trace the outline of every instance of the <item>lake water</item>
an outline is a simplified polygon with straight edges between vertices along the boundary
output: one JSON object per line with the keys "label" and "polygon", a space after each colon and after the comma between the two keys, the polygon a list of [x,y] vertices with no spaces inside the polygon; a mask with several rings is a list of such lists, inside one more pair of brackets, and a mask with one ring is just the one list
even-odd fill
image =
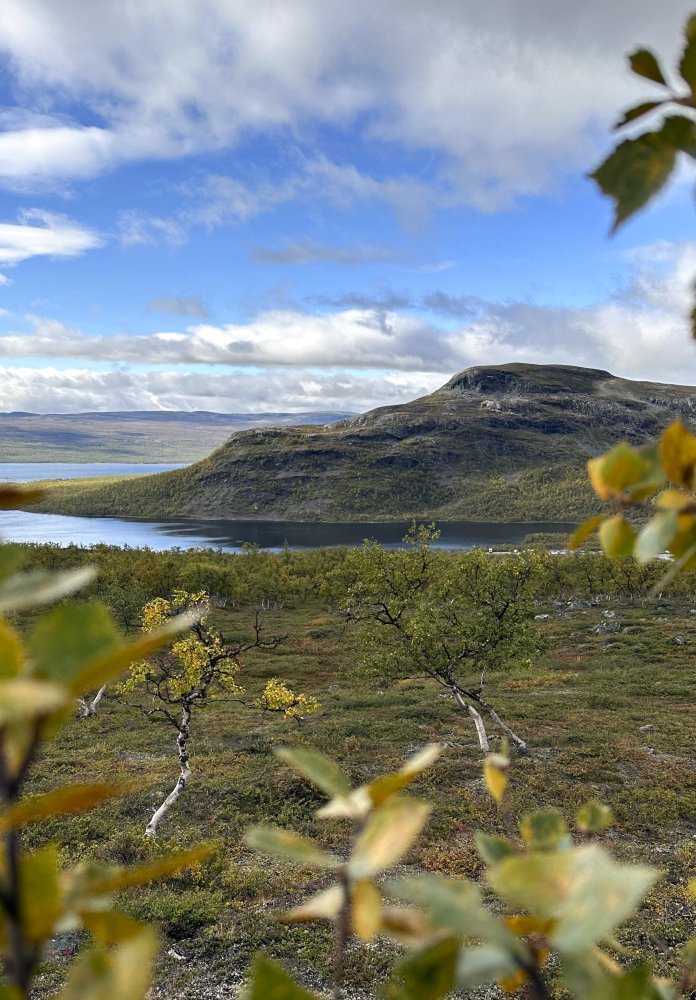
{"label": "lake water", "polygon": [[[91,545],[103,543],[117,546],[146,547],[157,550],[175,548],[211,548],[239,552],[244,542],[254,543],[265,549],[278,550],[286,541],[290,547],[299,549],[341,545],[360,546],[365,538],[371,538],[388,547],[398,546],[411,522],[355,522],[327,523],[278,521],[160,520],[78,517],[17,511],[0,511],[0,537],[7,541]],[[452,549],[466,549],[478,546],[515,545],[533,531],[570,533],[574,527],[572,523],[545,522],[493,523],[458,521],[440,523],[441,536],[437,546]],[[167,465],[130,465],[115,463],[0,463],[0,481],[27,482],[43,479],[73,478],[166,471],[179,466]]]}

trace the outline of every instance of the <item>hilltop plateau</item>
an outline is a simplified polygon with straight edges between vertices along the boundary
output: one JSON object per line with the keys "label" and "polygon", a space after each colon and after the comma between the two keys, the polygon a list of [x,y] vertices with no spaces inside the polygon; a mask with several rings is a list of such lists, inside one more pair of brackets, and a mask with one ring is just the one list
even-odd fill
{"label": "hilltop plateau", "polygon": [[132,411],[65,413],[0,412],[0,462],[90,462],[163,463],[194,462],[204,457],[236,431],[254,427],[303,423],[325,424],[346,416],[345,412],[229,414],[205,411]]}
{"label": "hilltop plateau", "polygon": [[374,520],[417,518],[517,521],[580,519],[598,509],[585,477],[585,461],[624,438],[635,444],[651,441],[677,415],[688,420],[696,411],[696,387],[630,381],[601,370],[553,365],[512,364],[474,367],[457,374],[434,393],[401,405],[387,406],[325,426],[305,425],[240,430],[204,459],[177,471],[106,483],[78,481],[51,487],[40,509],[63,513],[145,517],[187,517],[203,519]]}

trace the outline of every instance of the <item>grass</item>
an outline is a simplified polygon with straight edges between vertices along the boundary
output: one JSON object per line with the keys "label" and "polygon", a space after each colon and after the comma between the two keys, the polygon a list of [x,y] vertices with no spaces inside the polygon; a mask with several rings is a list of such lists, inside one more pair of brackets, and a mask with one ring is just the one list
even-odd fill
{"label": "grass", "polygon": [[[156,922],[187,963],[163,958],[160,975],[172,997],[200,997],[200,982],[239,983],[253,955],[261,948],[282,961],[310,986],[330,982],[330,936],[320,925],[285,925],[278,914],[326,884],[315,872],[259,856],[242,845],[249,824],[270,822],[314,836],[325,846],[341,850],[347,835],[340,822],[318,824],[313,815],[323,797],[272,756],[274,745],[310,745],[335,757],[358,783],[400,763],[406,755],[430,741],[444,741],[447,751],[413,791],[436,807],[424,835],[407,860],[409,870],[429,870],[478,879],[483,871],[472,842],[475,830],[502,831],[503,822],[483,789],[479,752],[470,723],[450,699],[428,684],[411,680],[382,691],[371,686],[357,673],[350,638],[335,617],[315,603],[267,613],[269,631],[288,632],[289,640],[274,652],[248,656],[243,676],[251,696],[273,675],[319,697],[323,710],[300,726],[220,701],[193,719],[192,784],[162,826],[159,843],[145,842],[142,832],[153,808],[171,788],[178,774],[172,730],[111,697],[92,721],[70,723],[35,768],[31,782],[34,792],[71,780],[136,778],[140,790],[84,816],[54,821],[31,830],[32,845],[58,839],[67,863],[94,858],[120,864],[142,861],[163,850],[208,839],[216,845],[211,859],[195,871],[122,897],[126,912]],[[530,753],[514,760],[507,809],[513,821],[537,807],[556,805],[570,821],[579,805],[596,796],[613,808],[617,823],[603,838],[619,857],[657,864],[665,873],[637,915],[618,935],[632,958],[651,954],[660,973],[675,973],[679,947],[693,931],[693,915],[683,891],[696,859],[696,811],[694,687],[696,660],[696,618],[688,605],[672,602],[655,608],[614,604],[624,630],[607,635],[594,630],[605,619],[599,606],[572,611],[541,606],[550,648],[533,668],[514,668],[494,679],[489,698],[531,744]],[[367,992],[387,975],[395,953],[391,945],[353,946],[347,974],[352,988]],[[221,610],[216,623],[230,633],[248,625],[250,612]],[[66,962],[57,956],[44,967],[43,990],[59,982]]]}

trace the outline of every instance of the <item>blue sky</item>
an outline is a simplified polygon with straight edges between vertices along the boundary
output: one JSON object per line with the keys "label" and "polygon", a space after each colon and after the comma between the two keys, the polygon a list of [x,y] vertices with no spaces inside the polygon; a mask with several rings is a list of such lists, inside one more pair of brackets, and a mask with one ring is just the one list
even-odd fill
{"label": "blue sky", "polygon": [[611,143],[610,126],[618,112],[651,92],[626,70],[624,53],[643,42],[672,57],[690,4],[674,0],[591,0],[581,5],[552,0],[379,0],[196,0],[5,0],[0,43],[0,410],[57,411],[96,409],[359,410],[429,392],[467,365],[521,361],[592,365],[630,377],[696,384],[696,370],[685,319],[696,265],[691,180],[684,167],[670,192],[609,241],[610,208],[585,177]]}

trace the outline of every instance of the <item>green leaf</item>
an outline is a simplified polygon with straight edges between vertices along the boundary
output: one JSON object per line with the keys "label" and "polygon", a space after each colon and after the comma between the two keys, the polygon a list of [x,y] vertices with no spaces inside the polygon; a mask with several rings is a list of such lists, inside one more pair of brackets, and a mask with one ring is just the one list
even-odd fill
{"label": "green leaf", "polygon": [[613,817],[611,809],[607,806],[593,799],[580,808],[576,816],[576,826],[582,832],[588,834],[595,834],[611,826],[613,822]]}
{"label": "green leaf", "polygon": [[280,748],[275,751],[277,756],[330,797],[348,796],[351,791],[351,786],[347,777],[340,767],[332,759],[318,751],[298,748]]}
{"label": "green leaf", "polygon": [[679,528],[679,518],[677,512],[668,510],[654,515],[641,530],[634,546],[633,555],[638,562],[644,564],[652,560],[668,548]]}
{"label": "green leaf", "polygon": [[245,841],[247,845],[263,853],[284,858],[298,863],[326,869],[338,869],[343,863],[341,859],[324,851],[311,840],[294,832],[274,827],[252,826],[245,835]]}
{"label": "green leaf", "polygon": [[318,995],[306,990],[295,982],[285,971],[281,966],[262,955],[258,955],[254,962],[251,982],[243,994],[245,1000],[319,1000]]}
{"label": "green leaf", "polygon": [[49,793],[33,796],[10,807],[0,814],[0,833],[22,826],[31,824],[54,816],[72,814],[87,811],[102,803],[120,795],[129,786],[112,784],[77,784],[70,786],[65,786]]}
{"label": "green leaf", "polygon": [[388,868],[402,857],[415,842],[427,820],[431,810],[430,805],[405,797],[389,799],[385,804],[372,813],[356,841],[348,866],[352,878],[361,879]]}
{"label": "green leaf", "polygon": [[657,59],[651,51],[646,49],[639,49],[628,56],[631,70],[636,74],[644,78],[662,85],[667,86],[666,80],[661,70]]}
{"label": "green leaf", "polygon": [[33,571],[14,575],[4,581],[0,587],[0,614],[31,609],[44,604],[52,603],[83,588],[95,578],[96,571],[92,566],[59,573],[49,573],[42,571]]}
{"label": "green leaf", "polygon": [[561,814],[556,809],[547,809],[525,816],[520,823],[520,832],[526,844],[530,850],[541,851],[555,851],[567,848],[572,844],[567,825]]}
{"label": "green leaf", "polygon": [[396,1000],[440,1000],[454,991],[458,957],[461,945],[456,938],[448,937],[411,953],[397,965],[396,974],[402,981],[401,985],[389,984],[385,992],[386,997]]}
{"label": "green leaf", "polygon": [[618,121],[614,127],[618,129],[634,121],[661,106],[666,102],[662,100],[658,101],[650,101],[641,103],[629,109],[624,113],[622,118]]}
{"label": "green leaf", "polygon": [[60,683],[70,684],[75,674],[96,658],[110,652],[122,643],[112,619],[105,605],[90,603],[59,605],[38,620],[28,640],[28,651],[33,662],[35,675]]}
{"label": "green leaf", "polygon": [[497,892],[511,905],[524,907],[532,915],[555,920],[554,927],[549,937],[552,944],[564,954],[577,955],[609,936],[620,923],[630,915],[657,875],[655,869],[634,865],[620,864],[598,845],[591,844],[556,853],[533,852],[506,860],[488,871],[488,879]]}
{"label": "green leaf", "polygon": [[464,880],[431,875],[404,879],[388,883],[387,890],[390,896],[417,905],[423,909],[433,927],[463,936],[512,942],[513,938],[502,924],[483,905],[479,889],[472,883]]}
{"label": "green leaf", "polygon": [[660,191],[667,181],[674,167],[677,148],[659,131],[645,133],[639,137],[623,141],[591,175],[604,194],[612,198],[615,204],[614,231],[628,218],[648,203],[652,197]]}
{"label": "green leaf", "polygon": [[[588,995],[588,1000],[663,1000],[665,995],[653,978],[647,966],[641,966],[612,977]],[[667,995],[676,1000],[675,993],[671,989]]]}
{"label": "green leaf", "polygon": [[666,118],[662,126],[662,133],[677,149],[692,158],[696,158],[696,123],[690,118],[680,115],[674,115]]}
{"label": "green leaf", "polygon": [[636,535],[629,523],[620,515],[616,515],[602,522],[599,532],[600,542],[607,556],[614,558],[630,555],[633,551]]}
{"label": "green leaf", "polygon": [[682,78],[688,85],[693,94],[696,90],[696,39],[691,39],[686,45],[679,63],[679,71]]}
{"label": "green leaf", "polygon": [[78,697],[91,689],[99,687],[104,683],[119,675],[134,662],[143,659],[167,643],[176,635],[189,629],[200,617],[200,609],[185,612],[171,619],[161,628],[155,631],[143,634],[133,641],[119,645],[94,658],[74,674],[69,686],[71,693]]}
{"label": "green leaf", "polygon": [[603,521],[603,515],[597,515],[588,519],[579,526],[572,535],[568,544],[570,549],[575,549],[579,547],[590,537]]}
{"label": "green leaf", "polygon": [[462,953],[458,965],[456,979],[456,986],[461,989],[469,989],[490,984],[512,974],[518,970],[519,964],[511,953],[499,945],[493,944],[487,944],[477,947],[468,949]]}
{"label": "green leaf", "polygon": [[475,843],[479,854],[488,865],[494,865],[506,858],[515,855],[517,851],[513,843],[508,839],[499,835],[492,835],[478,831],[474,837]]}
{"label": "green leaf", "polygon": [[146,928],[109,951],[99,948],[92,949],[82,956],[73,967],[66,984],[55,1000],[127,1000],[144,1000],[149,993],[153,968],[159,945],[157,936],[151,929]]}

